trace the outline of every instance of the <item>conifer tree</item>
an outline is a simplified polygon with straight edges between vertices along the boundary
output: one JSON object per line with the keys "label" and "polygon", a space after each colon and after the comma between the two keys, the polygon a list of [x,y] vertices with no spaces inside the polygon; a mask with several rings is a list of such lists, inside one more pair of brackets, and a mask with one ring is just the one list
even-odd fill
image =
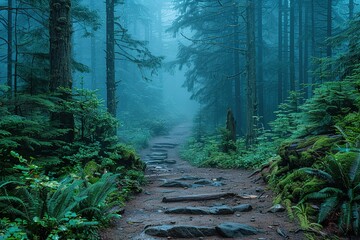
{"label": "conifer tree", "polygon": [[[55,92],[62,88],[72,89],[71,60],[71,0],[50,0],[50,7],[49,29],[50,41],[50,91]],[[61,128],[69,129],[69,133],[65,136],[65,140],[72,141],[74,140],[74,118],[72,114],[68,112],[62,111],[62,112],[52,114],[52,121]],[[60,94],[63,100],[69,100],[70,97],[68,92],[64,91]]]}

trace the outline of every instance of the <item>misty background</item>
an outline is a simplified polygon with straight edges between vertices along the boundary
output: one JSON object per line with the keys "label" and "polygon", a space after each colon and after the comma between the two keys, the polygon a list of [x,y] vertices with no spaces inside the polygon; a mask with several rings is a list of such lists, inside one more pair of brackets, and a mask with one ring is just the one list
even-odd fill
{"label": "misty background", "polygon": [[[350,0],[260,0],[253,3],[253,20],[247,18],[247,1],[236,0],[188,1],[155,0],[151,1],[139,0],[126,0],[115,3],[115,38],[117,42],[115,48],[116,116],[120,121],[119,135],[122,140],[142,145],[154,134],[159,134],[171,125],[181,121],[194,121],[202,132],[212,132],[224,125],[228,108],[234,112],[238,136],[249,135],[250,126],[267,128],[270,121],[274,120],[279,104],[285,102],[291,91],[301,92],[303,100],[311,97],[314,87],[323,82],[342,78],[337,65],[320,66],[328,58],[339,56],[347,48],[346,44],[332,44],[329,39],[342,33],[358,10],[358,4]],[[86,1],[73,1],[72,40],[72,54],[74,63],[73,76],[73,87],[81,89],[96,89],[98,96],[106,102],[106,4],[101,1],[90,0]],[[17,91],[21,92],[28,88],[29,76],[35,80],[30,84],[41,85],[46,74],[46,62],[44,58],[46,42],[41,35],[46,33],[41,28],[45,16],[39,15],[46,2],[20,1],[6,1],[2,0],[0,6],[5,6],[11,2],[16,10],[12,14],[15,28],[11,38],[15,42],[11,58],[18,63],[13,66],[11,75]],[[0,13],[2,24],[0,28],[1,40],[0,82],[6,83],[8,76],[7,40],[9,36],[5,23],[8,16],[4,8]],[[152,63],[144,58],[151,55],[162,60],[161,67],[145,66]],[[249,74],[250,59],[254,59],[254,75]],[[249,39],[249,24],[253,24],[253,39]],[[248,44],[254,42],[254,51],[250,52]],[[33,9],[34,15],[29,14],[29,9]],[[251,90],[251,84],[255,84],[255,89]],[[254,92],[255,96],[249,96],[249,92]]]}

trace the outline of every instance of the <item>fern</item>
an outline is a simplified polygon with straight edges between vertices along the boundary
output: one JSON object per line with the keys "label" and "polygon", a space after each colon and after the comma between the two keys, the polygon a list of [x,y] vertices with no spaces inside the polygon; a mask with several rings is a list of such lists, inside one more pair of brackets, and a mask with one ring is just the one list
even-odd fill
{"label": "fern", "polygon": [[67,212],[70,212],[87,196],[77,197],[76,191],[82,183],[81,179],[73,181],[69,186],[69,179],[65,179],[54,193],[50,194],[50,196],[46,203],[47,207],[47,212],[49,216],[55,218],[59,221],[64,217]]}
{"label": "fern", "polygon": [[116,179],[119,177],[116,174],[106,173],[96,183],[92,184],[84,190],[81,194],[81,196],[87,196],[80,203],[78,212],[87,218],[91,219],[95,218],[99,220],[108,220],[106,216],[104,216],[105,210],[104,212],[105,202],[106,198],[113,192],[116,190]]}
{"label": "fern", "polygon": [[325,167],[325,171],[321,171],[322,174],[318,174],[320,170],[312,169],[304,170],[309,174],[322,177],[326,175],[326,179],[330,178],[333,181],[327,181],[324,187],[319,191],[308,194],[303,198],[302,202],[310,200],[321,200],[322,202],[318,216],[318,222],[321,223],[327,220],[328,216],[333,213],[340,213],[339,218],[339,227],[344,233],[348,233],[352,232],[359,235],[359,223],[360,183],[360,179],[357,177],[359,173],[359,156],[352,160],[352,161],[350,166],[342,165],[333,157],[329,158]]}

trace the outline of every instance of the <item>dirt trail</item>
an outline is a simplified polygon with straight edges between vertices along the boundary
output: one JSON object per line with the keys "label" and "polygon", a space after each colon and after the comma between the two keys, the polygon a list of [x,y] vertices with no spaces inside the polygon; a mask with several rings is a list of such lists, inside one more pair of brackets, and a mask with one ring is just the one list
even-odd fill
{"label": "dirt trail", "polygon": [[[114,227],[106,230],[102,235],[103,240],[144,240],[167,239],[178,239],[174,237],[156,237],[145,234],[144,229],[150,226],[167,225],[176,226],[180,225],[195,226],[206,226],[213,227],[225,222],[230,222],[246,224],[261,230],[257,235],[240,237],[232,239],[305,239],[301,232],[295,233],[298,226],[288,219],[286,211],[273,213],[267,211],[272,205],[272,193],[257,175],[249,179],[250,171],[242,170],[226,170],[194,167],[179,158],[179,145],[183,143],[190,134],[190,125],[184,124],[176,127],[166,136],[154,138],[150,143],[149,148],[141,152],[142,159],[153,162],[149,164],[146,172],[148,183],[143,192],[127,203],[124,214]],[[247,212],[236,212],[232,214],[219,215],[168,214],[164,211],[177,207],[217,207],[225,205],[232,207],[241,204],[250,204],[253,209]],[[161,199],[187,195],[226,193],[228,192],[235,193],[241,197],[222,198],[215,200],[164,203]],[[175,179],[182,184],[189,184],[182,187],[159,187],[163,184],[171,182]],[[214,236],[196,237],[191,239],[224,239],[219,235]],[[195,179],[186,179],[190,176],[200,179],[202,184],[194,184]],[[280,236],[279,230],[283,231],[287,236]],[[156,164],[166,160],[169,164]],[[244,196],[254,196],[250,199],[243,199]]]}

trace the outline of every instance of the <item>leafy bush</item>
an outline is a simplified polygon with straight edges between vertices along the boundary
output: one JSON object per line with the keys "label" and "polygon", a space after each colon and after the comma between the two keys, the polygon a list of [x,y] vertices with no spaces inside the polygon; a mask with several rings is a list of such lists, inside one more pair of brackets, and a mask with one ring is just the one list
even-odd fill
{"label": "leafy bush", "polygon": [[267,162],[269,158],[275,156],[276,146],[274,143],[266,141],[262,141],[258,144],[247,150],[246,148],[244,139],[238,139],[235,145],[236,151],[232,151],[227,153],[223,153],[223,145],[222,138],[218,136],[211,136],[209,137],[203,137],[200,142],[193,138],[191,138],[183,148],[180,153],[182,157],[195,165],[203,167],[233,168],[255,168],[260,166]]}
{"label": "leafy bush", "polygon": [[41,168],[29,162],[17,154],[11,153],[21,162],[13,168],[21,173],[18,181],[8,181],[0,183],[0,212],[3,217],[2,224],[14,227],[10,230],[1,233],[5,236],[6,235],[22,234],[26,232],[27,237],[33,239],[47,239],[70,238],[81,239],[96,236],[97,229],[100,223],[105,223],[118,216],[107,208],[106,200],[109,195],[116,190],[116,184],[118,176],[110,173],[102,175],[96,183],[92,184],[83,180],[70,177],[64,179],[60,181],[50,180],[47,176],[42,174]]}
{"label": "leafy bush", "polygon": [[346,234],[350,233],[354,233],[355,235],[359,235],[360,227],[360,157],[358,156],[354,159],[352,159],[351,164],[346,167],[333,157],[328,158],[328,159],[324,165],[324,170],[309,168],[303,168],[302,170],[309,174],[321,179],[325,180],[325,184],[323,185],[321,190],[310,193],[304,197],[302,201],[316,200],[321,202],[320,210],[318,216],[318,222],[322,223],[332,218],[338,218],[338,225],[341,231]]}

